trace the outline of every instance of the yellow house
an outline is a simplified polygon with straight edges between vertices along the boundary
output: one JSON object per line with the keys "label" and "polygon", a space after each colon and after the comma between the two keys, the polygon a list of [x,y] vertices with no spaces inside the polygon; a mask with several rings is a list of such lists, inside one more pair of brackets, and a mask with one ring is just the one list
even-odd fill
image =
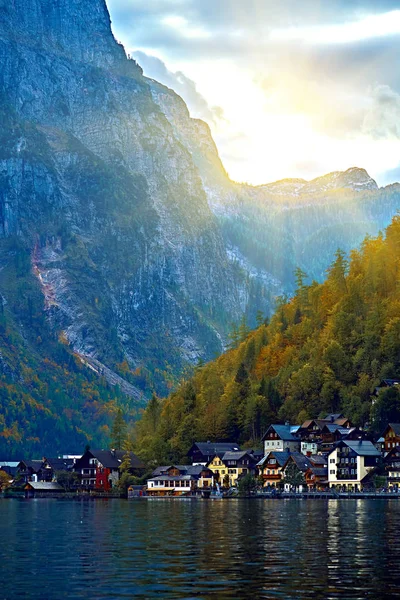
{"label": "yellow house", "polygon": [[229,478],[229,486],[232,487],[236,486],[240,477],[250,473],[254,474],[255,471],[256,459],[248,449],[243,451],[229,451],[224,454],[222,458],[215,456],[208,466],[215,474],[220,484],[224,484],[224,480],[227,475]]}
{"label": "yellow house", "polygon": [[223,462],[220,456],[216,455],[211,461],[208,465],[208,468],[214,473],[215,477],[215,481],[222,485],[224,478],[228,473],[228,469]]}

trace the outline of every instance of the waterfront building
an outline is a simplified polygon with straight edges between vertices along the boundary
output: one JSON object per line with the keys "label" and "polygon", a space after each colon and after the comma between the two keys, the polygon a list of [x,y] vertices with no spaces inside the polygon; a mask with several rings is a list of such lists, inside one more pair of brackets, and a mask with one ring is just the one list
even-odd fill
{"label": "waterfront building", "polygon": [[72,471],[75,462],[73,459],[55,458],[44,458],[42,464],[38,473],[38,481],[50,482],[55,480],[57,470],[58,471]]}
{"label": "waterfront building", "polygon": [[20,480],[26,483],[33,481],[38,481],[40,476],[40,470],[44,460],[32,460],[24,459],[19,462],[16,471],[15,479]]}
{"label": "waterfront building", "polygon": [[212,471],[203,465],[172,465],[168,467],[159,467],[153,473],[151,478],[147,480],[146,492],[150,496],[176,496],[192,494],[198,491],[210,490],[214,482],[214,477]]}
{"label": "waterfront building", "polygon": [[281,471],[287,462],[290,453],[287,451],[269,451],[257,464],[258,474],[263,480],[263,487],[279,487],[281,481],[283,476]]}
{"label": "waterfront building", "polygon": [[[79,474],[81,481],[81,486],[87,489],[95,489],[104,491],[108,491],[117,485],[119,479],[121,463],[127,452],[118,450],[95,450],[89,449],[74,463],[73,470]],[[139,458],[132,452],[130,452],[131,468],[130,470],[133,475],[142,475],[145,470],[145,466]]]}
{"label": "waterfront building", "polygon": [[328,475],[329,487],[338,487],[349,490],[358,490],[362,487],[368,484],[371,475],[378,465],[381,454],[369,440],[341,440],[333,450],[328,455]]}
{"label": "waterfront building", "polygon": [[64,488],[56,482],[39,482],[31,481],[26,484],[24,488],[26,498],[45,497],[54,497],[59,495],[65,492]]}
{"label": "waterfront building", "polygon": [[389,451],[384,460],[387,477],[387,482],[389,489],[399,491],[400,487],[400,446],[397,446]]}
{"label": "waterfront building", "polygon": [[[250,473],[254,475],[256,471],[256,465],[257,461],[251,451],[247,450],[241,451],[231,451],[224,454],[222,461],[226,468],[229,479],[229,486],[232,487],[236,486],[240,478]],[[224,479],[220,482],[224,484]]]}

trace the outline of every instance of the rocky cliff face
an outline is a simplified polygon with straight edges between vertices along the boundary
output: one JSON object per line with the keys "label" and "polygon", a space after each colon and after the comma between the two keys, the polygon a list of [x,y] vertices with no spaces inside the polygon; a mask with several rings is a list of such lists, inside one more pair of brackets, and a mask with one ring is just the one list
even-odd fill
{"label": "rocky cliff face", "polygon": [[[104,0],[31,0],[0,2],[0,92],[3,127],[1,134],[0,167],[0,230],[3,240],[2,260],[6,263],[11,239],[22,241],[31,258],[33,271],[42,288],[47,316],[53,330],[63,332],[73,349],[110,367],[126,358],[132,368],[142,365],[157,374],[160,389],[171,374],[179,373],[186,363],[209,358],[223,349],[224,338],[231,323],[238,320],[250,297],[243,273],[230,262],[218,224],[210,209],[191,147],[182,139],[153,97],[152,88],[136,62],[127,58],[122,47],[114,41]],[[192,121],[192,128],[202,130],[206,142],[214,146],[205,125]]]}

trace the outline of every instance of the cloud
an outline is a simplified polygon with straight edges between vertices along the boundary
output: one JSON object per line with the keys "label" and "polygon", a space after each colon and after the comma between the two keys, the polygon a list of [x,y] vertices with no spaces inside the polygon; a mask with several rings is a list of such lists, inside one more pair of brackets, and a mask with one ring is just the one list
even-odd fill
{"label": "cloud", "polygon": [[198,118],[214,123],[218,120],[223,120],[223,108],[216,106],[211,108],[205,99],[197,89],[195,82],[189,78],[181,71],[174,72],[170,71],[162,60],[154,56],[151,56],[141,51],[135,51],[133,56],[143,69],[145,75],[171,88],[181,96],[188,106],[190,112],[193,117]]}
{"label": "cloud", "polygon": [[400,95],[387,85],[378,85],[372,90],[371,99],[371,105],[364,118],[363,125],[363,132],[375,139],[400,139]]}
{"label": "cloud", "polygon": [[[394,157],[400,154],[400,70],[394,67],[400,62],[400,0],[330,0],[324,3],[311,0],[156,0],[107,0],[113,22],[114,32],[143,67],[145,74],[174,89],[186,102],[192,115],[209,122],[225,165],[233,178],[250,177],[262,166],[251,166],[259,160],[259,155],[272,149],[264,161],[268,166],[268,177],[291,176],[291,168],[297,175],[306,177],[327,165],[332,170],[360,162],[360,153],[364,151],[362,160],[378,166],[380,173],[395,166]],[[291,126],[293,115],[299,117],[294,132]],[[324,147],[324,166],[314,161],[319,159]],[[243,140],[236,140],[236,135],[244,130]],[[277,147],[286,146],[286,151],[277,152]],[[296,136],[305,142],[299,147]],[[246,169],[253,173],[247,177]]]}

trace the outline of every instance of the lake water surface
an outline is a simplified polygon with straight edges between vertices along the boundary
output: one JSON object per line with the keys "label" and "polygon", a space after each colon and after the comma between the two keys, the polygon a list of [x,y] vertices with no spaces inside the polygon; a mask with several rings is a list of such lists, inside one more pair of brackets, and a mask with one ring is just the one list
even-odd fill
{"label": "lake water surface", "polygon": [[61,599],[180,598],[291,599],[371,599],[400,598],[400,500],[230,500],[223,501],[135,500],[111,500],[81,501],[0,499],[0,598],[6,600],[24,598],[32,600]]}

